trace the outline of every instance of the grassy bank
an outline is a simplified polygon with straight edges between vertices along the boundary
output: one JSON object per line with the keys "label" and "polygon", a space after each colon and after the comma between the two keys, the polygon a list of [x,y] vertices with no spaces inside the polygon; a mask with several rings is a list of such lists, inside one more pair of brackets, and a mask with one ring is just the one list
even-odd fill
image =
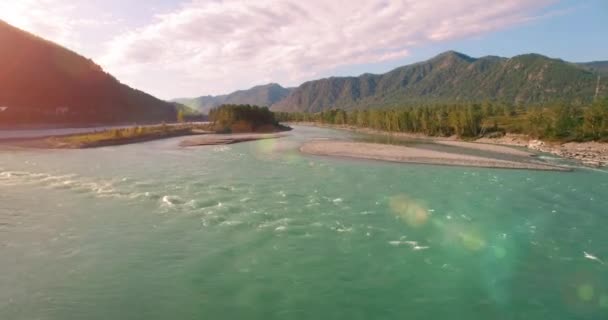
{"label": "grassy bank", "polygon": [[223,139],[230,139],[232,133],[273,133],[291,130],[291,128],[285,126],[279,125],[274,126],[270,125],[252,128],[251,126],[220,126],[216,123],[209,123],[205,124],[164,124],[148,126],[138,126],[105,130],[97,132],[84,133],[38,138],[30,138],[10,139],[1,141],[2,144],[19,147],[38,148],[69,149],[80,149],[129,144],[183,136],[220,134],[226,138]]}
{"label": "grassy bank", "polygon": [[182,125],[170,125],[162,124],[154,126],[139,126],[127,128],[115,129],[107,130],[99,132],[53,137],[31,141],[34,144],[38,144],[42,147],[59,148],[88,148],[135,143],[174,137],[191,135],[203,133],[210,129],[210,125],[203,125],[199,124],[195,125],[186,124]]}

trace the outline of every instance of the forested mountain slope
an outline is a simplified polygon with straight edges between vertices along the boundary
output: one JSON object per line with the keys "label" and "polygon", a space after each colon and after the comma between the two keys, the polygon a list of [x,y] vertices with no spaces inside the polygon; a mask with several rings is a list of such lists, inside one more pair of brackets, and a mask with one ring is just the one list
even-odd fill
{"label": "forested mountain slope", "polygon": [[490,56],[479,58],[473,58],[458,52],[448,51],[426,61],[398,68],[384,74],[364,74],[358,77],[335,77],[306,82],[292,91],[290,95],[271,108],[276,111],[295,111],[316,112],[332,108],[353,109],[381,107],[396,107],[434,103],[449,103],[495,101],[525,105],[543,104],[561,101],[582,104],[592,101],[595,95],[597,86],[599,95],[608,95],[608,79],[597,84],[598,73],[583,66],[535,54],[527,54],[509,58]]}
{"label": "forested mountain slope", "polygon": [[172,121],[176,120],[176,112],[173,104],[163,101],[143,92],[124,85],[92,61],[54,43],[50,42],[0,21],[0,125],[43,124],[103,124],[112,123]]}

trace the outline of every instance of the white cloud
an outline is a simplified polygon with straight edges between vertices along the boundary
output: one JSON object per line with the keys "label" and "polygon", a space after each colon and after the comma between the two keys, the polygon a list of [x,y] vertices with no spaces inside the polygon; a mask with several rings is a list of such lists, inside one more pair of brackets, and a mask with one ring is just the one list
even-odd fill
{"label": "white cloud", "polygon": [[45,38],[66,45],[71,43],[74,37],[73,26],[67,18],[73,7],[65,3],[58,5],[58,2],[53,0],[27,0],[11,1],[7,0],[0,3],[0,18],[11,24]]}
{"label": "white cloud", "polygon": [[83,14],[82,9],[89,2],[85,0],[0,0],[0,18],[17,27],[77,51],[87,50],[93,53],[95,48],[90,48],[85,43],[90,40],[90,32],[104,28],[110,25],[115,25],[119,22],[109,18],[107,15],[87,16]]}
{"label": "white cloud", "polygon": [[[384,61],[406,57],[413,47],[433,42],[449,40],[481,34],[527,21],[536,10],[547,5],[552,1],[509,0],[492,2],[484,0],[389,1],[385,0],[337,1],[318,0],[298,1],[257,0],[226,0],[222,1],[191,1],[172,13],[158,15],[152,24],[121,35],[111,41],[108,52],[101,61],[111,71],[157,92],[172,94],[219,93],[272,80],[282,83],[293,84],[316,77],[336,67]],[[156,73],[171,75],[171,83],[159,83],[145,74],[151,69]]]}
{"label": "white cloud", "polygon": [[[305,0],[189,0],[168,13],[156,15],[148,24],[136,29],[129,28],[126,21],[116,21],[94,9],[98,3],[85,0],[0,0],[0,18],[19,27],[91,56],[120,79],[139,88],[167,98],[175,96],[226,92],[270,81],[293,85],[328,74],[334,69],[359,64],[370,64],[403,58],[418,47],[431,43],[473,36],[528,22],[537,17],[537,10],[551,4],[555,0],[509,0],[497,1],[475,0]],[[120,2],[116,2],[111,12],[120,12]],[[125,20],[135,12],[121,12]],[[107,48],[101,44],[107,40]]]}

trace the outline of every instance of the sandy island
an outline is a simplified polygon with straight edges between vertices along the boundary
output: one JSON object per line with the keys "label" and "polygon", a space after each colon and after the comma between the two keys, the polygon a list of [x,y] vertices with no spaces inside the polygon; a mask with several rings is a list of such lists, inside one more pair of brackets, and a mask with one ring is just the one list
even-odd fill
{"label": "sandy island", "polygon": [[181,141],[180,146],[184,147],[232,144],[242,142],[266,139],[272,139],[284,137],[287,134],[271,133],[220,134],[217,134],[212,131],[190,128],[182,130],[177,130],[165,132],[153,132],[149,134],[131,137],[125,136],[115,138],[103,131],[98,133],[32,138],[0,139],[0,145],[4,148],[13,148],[17,149],[26,148],[49,149],[79,149],[130,144],[183,136],[190,136],[191,138]]}
{"label": "sandy island", "polygon": [[515,161],[495,159],[468,155],[435,151],[402,146],[382,144],[326,140],[316,140],[305,143],[300,149],[303,153],[316,155],[346,157],[363,159],[380,160],[393,162],[427,164],[495,168],[520,169],[555,171],[571,171],[570,168],[556,166],[534,162]]}
{"label": "sandy island", "polygon": [[460,141],[454,140],[434,140],[433,143],[438,144],[457,147],[491,152],[515,156],[528,157],[532,157],[536,155],[535,153],[528,151],[516,149],[512,147],[504,146],[500,145],[483,143],[471,142]]}
{"label": "sandy island", "polygon": [[[511,146],[530,149],[532,155],[536,155],[533,151],[538,151],[546,153],[550,153],[563,158],[575,160],[586,166],[593,167],[604,167],[608,166],[608,142],[569,142],[565,143],[541,141],[537,140],[522,134],[507,133],[504,137],[492,138],[484,137],[474,140],[474,142],[465,142],[454,136],[450,137],[433,137],[418,133],[390,132],[383,131],[367,128],[360,128],[352,126],[322,124],[310,122],[294,122],[292,124],[344,130],[369,134],[389,135],[399,138],[429,140],[439,144],[450,145],[493,152],[504,153],[514,155],[510,150],[525,152],[527,151],[508,148]],[[505,145],[507,149],[497,149],[492,147],[494,146],[500,147]],[[504,150],[508,152],[500,152],[496,150]]]}
{"label": "sandy island", "polygon": [[180,144],[180,146],[185,147],[201,146],[210,145],[219,145],[232,144],[242,142],[258,140],[269,139],[275,139],[287,136],[286,134],[260,134],[253,133],[249,134],[208,134],[197,136],[184,140]]}

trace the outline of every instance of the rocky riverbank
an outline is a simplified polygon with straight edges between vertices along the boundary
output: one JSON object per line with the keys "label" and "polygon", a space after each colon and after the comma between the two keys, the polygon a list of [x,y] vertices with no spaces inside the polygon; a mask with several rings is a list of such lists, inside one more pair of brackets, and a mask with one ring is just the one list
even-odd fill
{"label": "rocky riverbank", "polygon": [[[433,137],[422,134],[380,131],[367,128],[359,128],[351,126],[339,126],[311,123],[296,123],[300,125],[308,125],[338,129],[371,134],[375,134],[390,135],[396,137],[407,139],[422,139],[444,144],[451,144],[466,143],[468,148],[491,149],[493,145],[501,145],[521,147],[534,151],[548,153],[564,158],[575,160],[586,166],[593,167],[603,167],[608,166],[608,143],[600,142],[569,142],[565,143],[544,141],[536,140],[528,136],[519,134],[507,134],[504,136],[496,138],[481,138],[471,141],[464,141],[455,136],[447,137]],[[525,152],[520,149],[519,152]]]}
{"label": "rocky riverbank", "polygon": [[476,142],[489,143],[514,146],[525,147],[531,150],[553,154],[560,157],[576,160],[586,166],[595,167],[601,167],[608,166],[608,143],[596,142],[569,142],[565,143],[553,142],[549,142],[532,139],[526,135],[514,134],[508,134],[499,138],[485,138],[477,139]]}

